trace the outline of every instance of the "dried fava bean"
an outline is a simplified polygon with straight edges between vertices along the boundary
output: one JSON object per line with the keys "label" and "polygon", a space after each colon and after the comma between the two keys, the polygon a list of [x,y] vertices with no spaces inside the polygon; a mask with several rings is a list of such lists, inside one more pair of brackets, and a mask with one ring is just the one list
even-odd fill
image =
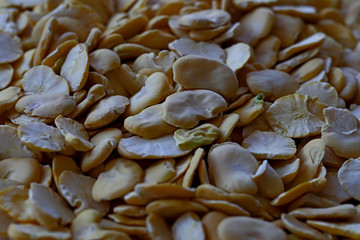
{"label": "dried fava bean", "polygon": [[124,126],[126,130],[144,138],[157,138],[171,133],[175,131],[177,128],[165,122],[162,118],[163,112],[163,108],[161,104],[157,104],[146,108],[139,113],[135,115],[127,117],[124,121]]}
{"label": "dried fava bean", "polygon": [[221,122],[219,126],[219,130],[218,137],[216,141],[216,142],[221,143],[225,142],[230,136],[235,128],[237,123],[239,120],[239,115],[235,113],[233,113],[229,114],[223,115]]}
{"label": "dried fava bean", "polygon": [[31,122],[25,123],[20,125],[18,129],[18,133],[21,140],[25,145],[31,149],[47,152],[56,152],[60,151],[65,148],[66,143],[64,137],[61,133],[59,129],[55,128],[43,123]]}
{"label": "dried fava bean", "polygon": [[218,211],[211,211],[203,216],[202,221],[203,226],[206,234],[206,239],[213,240],[219,240],[219,237],[217,233],[217,228],[221,221],[225,219],[228,216]]}
{"label": "dried fava bean", "polygon": [[25,240],[36,239],[60,240],[70,240],[71,238],[71,233],[69,229],[65,228],[60,228],[52,231],[45,227],[33,224],[16,224],[14,223],[9,225],[8,232],[8,236],[13,239],[21,239]]}
{"label": "dried fava bean", "polygon": [[271,32],[272,35],[274,35],[279,38],[279,39],[281,43],[281,48],[284,48],[289,46],[295,43],[295,42],[299,36],[304,26],[304,22],[301,18],[285,14],[276,14],[273,28]]}
{"label": "dried fava bean", "polygon": [[214,182],[216,186],[230,192],[247,193],[253,194],[256,193],[257,189],[256,183],[252,179],[252,175],[257,171],[258,164],[254,156],[247,150],[243,148],[239,145],[235,143],[224,143],[222,144],[213,145],[208,154],[208,158],[209,168],[210,175]]}
{"label": "dried fava bean", "polygon": [[[55,185],[59,191],[59,180],[61,173],[67,170],[72,171],[78,174],[81,174],[81,172],[73,159],[69,157],[61,155],[58,155],[54,157],[52,163],[52,171]],[[60,194],[62,193],[60,192],[59,192]]]}
{"label": "dried fava bean", "polygon": [[99,165],[109,157],[112,152],[117,146],[118,143],[122,136],[121,130],[114,128],[109,128],[101,131],[92,137],[90,140],[91,143],[94,144],[94,148],[91,150],[85,153],[81,160],[81,170],[86,172],[95,167]]}
{"label": "dried fava bean", "polygon": [[257,238],[267,240],[285,240],[286,236],[285,232],[274,224],[260,219],[242,216],[238,216],[234,217],[228,217],[221,221],[217,228],[217,232],[220,239],[226,240],[245,239],[251,239],[254,235]]}
{"label": "dried fava bean", "polygon": [[115,52],[108,49],[97,49],[89,54],[89,64],[91,68],[95,69],[98,73],[103,74],[112,70],[116,68],[120,67],[120,58]]}
{"label": "dried fava bean", "polygon": [[64,170],[60,175],[58,184],[59,186],[59,191],[61,194],[71,206],[76,208],[74,211],[76,215],[89,208],[97,210],[103,216],[108,212],[109,208],[109,203],[105,201],[98,202],[93,199],[91,195],[92,188],[96,181],[96,179],[86,176],[81,175],[73,172],[74,171]]}
{"label": "dried fava bean", "polygon": [[106,95],[104,85],[100,84],[94,84],[89,90],[87,94],[87,95],[83,101],[79,103],[67,117],[72,118],[77,118],[79,117],[87,110],[92,106]]}
{"label": "dried fava bean", "polygon": [[114,96],[109,96],[102,99],[90,109],[84,123],[85,128],[90,129],[97,129],[105,126],[116,120],[125,110],[129,103],[128,98],[118,95],[112,95]]}
{"label": "dried fava bean", "polygon": [[255,59],[254,62],[260,64],[266,68],[271,68],[276,64],[278,52],[280,48],[280,39],[272,35],[269,35],[263,39],[258,43],[254,49],[254,55]]}
{"label": "dried fava bean", "polygon": [[317,24],[317,28],[321,31],[332,37],[338,42],[345,47],[350,48],[354,48],[356,44],[356,41],[350,29],[342,24],[330,19],[323,19]]}
{"label": "dried fava bean", "polygon": [[174,35],[165,31],[157,29],[153,29],[151,30],[147,30],[139,34],[128,40],[131,43],[136,43],[144,46],[149,48],[162,49],[166,49],[168,48],[168,44],[175,40],[176,38]]}
{"label": "dried fava bean", "polygon": [[[107,200],[111,200],[123,197],[127,193],[131,191],[137,183],[141,181],[143,177],[143,170],[136,162],[122,158],[118,158],[108,162],[105,166],[104,170],[98,177],[92,189],[92,195],[95,201]],[[114,182],[118,183],[114,186],[112,183]]]}
{"label": "dried fava bean", "polygon": [[146,222],[147,230],[151,238],[153,239],[172,240],[171,229],[169,225],[163,218],[156,214],[152,213],[151,213],[146,217]]}
{"label": "dried fava bean", "polygon": [[55,124],[58,129],[59,129],[64,136],[65,137],[65,141],[76,150],[79,151],[87,151],[93,148],[95,146],[90,142],[89,141],[89,137],[87,132],[82,124],[76,121],[69,118],[66,118],[60,115],[55,119]]}
{"label": "dried fava bean", "polygon": [[265,107],[264,99],[264,95],[261,93],[251,99],[232,112],[238,115],[239,115],[239,119],[236,125],[238,127],[240,127],[250,123],[258,116],[264,111]]}
{"label": "dried fava bean", "polygon": [[116,46],[115,46],[113,50],[118,54],[121,59],[125,60],[134,59],[146,53],[157,53],[160,51],[159,50],[146,47],[139,44],[133,43],[122,43]]}
{"label": "dried fava bean", "polygon": [[200,199],[196,199],[196,201],[201,203],[208,208],[212,210],[220,211],[228,215],[237,216],[250,216],[250,214],[244,209],[240,206],[234,203],[232,203],[226,200],[216,200]]}
{"label": "dried fava bean", "polygon": [[196,171],[199,167],[199,165],[205,154],[205,152],[203,148],[198,148],[193,155],[190,160],[190,164],[184,175],[183,179],[182,184],[183,187],[188,188],[192,186],[193,184],[194,176]]}
{"label": "dried fava bean", "polygon": [[188,55],[193,55],[210,58],[221,62],[225,62],[226,56],[226,54],[224,50],[218,45],[214,43],[206,42],[197,42],[191,39],[187,38],[181,38],[169,43],[169,49],[173,51],[178,55],[181,57]]}
{"label": "dried fava bean", "polygon": [[0,139],[2,140],[0,146],[0,157],[1,159],[12,158],[30,158],[41,159],[41,156],[37,151],[29,150],[21,140],[17,133],[17,129],[16,128],[4,125],[0,125]]}
{"label": "dried fava bean", "polygon": [[164,159],[156,162],[152,164],[148,167],[145,169],[144,180],[145,183],[162,183],[167,181],[174,177],[176,175],[175,166],[175,160],[173,159]]}
{"label": "dried fava bean", "polygon": [[[324,68],[325,62],[323,59],[319,58],[313,58],[305,63],[293,72],[292,73],[292,77],[297,81],[300,83],[302,83],[308,81],[314,77],[321,72],[322,69]],[[329,78],[331,78],[330,75]]]}
{"label": "dried fava bean", "polygon": [[338,94],[335,88],[328,83],[324,82],[311,82],[304,84],[295,92],[302,95],[307,95],[313,98],[317,97],[319,102],[320,102],[328,106],[331,106],[336,107],[338,103]]}
{"label": "dried fava bean", "polygon": [[50,229],[55,229],[59,227],[59,226],[63,226],[71,222],[74,217],[74,215],[64,200],[56,193],[50,188],[36,183],[31,183],[29,194],[29,198],[31,203],[34,210],[34,215],[36,219],[40,224],[49,228]]}
{"label": "dried fava bean", "polygon": [[323,118],[322,110],[326,107],[317,101],[310,98],[311,97],[295,94],[282,97],[278,99],[271,105],[269,109],[266,113],[266,117],[269,124],[275,131],[285,136],[297,138],[319,134],[324,123],[322,120]]}
{"label": "dried fava bean", "polygon": [[0,193],[0,208],[4,211],[14,220],[18,222],[36,222],[36,219],[34,217],[32,205],[28,198],[29,189],[21,184],[16,186],[10,186],[1,190]]}
{"label": "dried fava bean", "polygon": [[185,213],[190,212],[200,213],[204,213],[209,212],[207,208],[201,204],[193,201],[188,200],[170,199],[163,199],[159,200],[155,200],[150,203],[146,206],[146,213],[149,214],[154,213],[167,219],[173,219],[180,216]]}
{"label": "dried fava bean", "polygon": [[288,186],[289,188],[297,186],[297,185],[313,179],[316,175],[319,168],[322,160],[325,154],[325,142],[321,139],[315,139],[310,141],[296,154],[300,161],[300,167],[298,171],[297,175],[293,180]]}
{"label": "dried fava bean", "polygon": [[351,204],[344,204],[342,205],[325,208],[299,208],[292,211],[288,213],[296,218],[307,219],[324,219],[335,220],[337,219],[342,220],[349,219],[355,215],[357,211],[355,206]]}
{"label": "dried fava bean", "polygon": [[169,83],[168,77],[164,73],[160,72],[155,72],[148,77],[145,81],[145,85],[134,95],[129,99],[130,103],[128,108],[125,113],[127,116],[134,115],[140,113],[144,109],[149,106],[157,104],[161,102],[169,95],[174,91],[172,86]]}
{"label": "dried fava bean", "polygon": [[310,36],[308,38],[304,39],[299,42],[288,47],[284,49],[279,52],[279,61],[281,61],[285,60],[289,58],[295,54],[309,49],[316,46],[320,45],[325,38],[326,35],[325,34],[320,32]]}
{"label": "dried fava bean", "polygon": [[75,40],[73,38],[62,43],[58,46],[42,60],[41,64],[49,67],[53,67],[57,61],[61,58],[66,57],[66,56],[71,49],[76,45],[79,43]]}
{"label": "dried fava bean", "polygon": [[326,175],[327,182],[323,189],[318,193],[318,195],[325,198],[335,202],[340,203],[345,202],[351,199],[351,196],[346,193],[340,183],[340,181],[338,175],[338,171],[334,172],[330,171],[328,171]]}
{"label": "dried fava bean", "polygon": [[226,65],[227,65],[232,69],[235,74],[249,61],[253,59],[253,53],[252,48],[248,45],[244,43],[237,43],[225,49],[227,57],[226,58]]}
{"label": "dried fava bean", "polygon": [[172,226],[172,236],[174,240],[204,240],[206,239],[205,232],[199,217],[198,215],[192,212],[189,212],[182,215],[178,218],[175,221]]}
{"label": "dried fava bean", "polygon": [[22,94],[21,89],[17,87],[13,87],[11,86],[0,91],[0,113],[2,113],[12,108],[16,103],[21,96]]}
{"label": "dried fava bean", "polygon": [[359,174],[358,174],[360,166],[360,159],[358,158],[356,159],[350,159],[346,160],[340,169],[339,168],[338,175],[339,181],[344,191],[352,197],[358,200],[360,199],[360,189],[358,184],[356,184],[358,179],[359,179]]}
{"label": "dried fava bean", "polygon": [[174,136],[175,139],[178,147],[184,150],[191,149],[193,149],[200,146],[207,145],[211,144],[218,136],[219,130],[217,127],[211,124],[203,124],[191,130],[183,129],[179,129],[175,131]]}
{"label": "dried fava bean", "polygon": [[248,74],[246,79],[247,85],[252,93],[256,95],[261,93],[264,94],[265,98],[274,101],[279,98],[295,92],[299,88],[299,84],[288,74],[284,72],[276,70],[266,69],[268,70],[256,71],[252,72]]}
{"label": "dried fava bean", "polygon": [[89,239],[93,238],[98,239],[110,239],[127,240],[132,239],[126,234],[122,231],[117,231],[119,230],[113,228],[118,225],[114,223],[113,226],[108,229],[102,226],[102,221],[103,221],[101,213],[94,209],[86,209],[80,213],[76,216],[72,223],[71,228],[73,239],[77,240],[84,239]]}
{"label": "dried fava bean", "polygon": [[282,206],[289,203],[293,201],[302,195],[309,192],[314,193],[318,192],[323,188],[326,183],[326,178],[319,177],[306,182],[300,184],[292,188],[287,191],[282,193],[276,198],[271,201],[272,206]]}
{"label": "dried fava bean", "polygon": [[7,32],[1,31],[0,34],[0,42],[2,42],[0,49],[0,64],[6,63],[10,63],[15,61],[21,57],[23,53],[21,42],[20,38],[17,36]]}
{"label": "dried fava bean", "polygon": [[192,13],[184,15],[179,19],[179,26],[184,29],[190,30],[195,29],[207,29],[219,27],[228,24],[230,21],[230,15],[226,11],[220,10],[216,10],[212,9],[214,10],[205,10]]}
{"label": "dried fava bean", "polygon": [[[96,72],[89,72],[89,73],[86,86],[84,87],[87,88],[87,86],[92,86],[91,87],[89,87],[89,92],[91,88],[92,87],[95,85],[100,84],[104,86],[105,91],[108,96],[114,95],[115,93],[115,92],[111,85],[109,80],[103,75]],[[79,90],[78,92],[80,92]]]}
{"label": "dried fava bean", "polygon": [[360,150],[357,146],[357,142],[360,140],[359,121],[349,110],[331,107],[324,109],[324,113],[326,124],[322,128],[321,132],[322,134],[322,138],[325,142],[327,146],[331,147],[334,152],[339,156],[348,158],[360,156]]}
{"label": "dried fava bean", "polygon": [[284,185],[281,178],[268,162],[267,160],[264,160],[257,170],[253,177],[253,179],[256,183],[258,188],[258,193],[263,196],[272,199],[276,197],[283,192],[284,192]]}
{"label": "dried fava bean", "polygon": [[291,211],[298,208],[303,206],[306,207],[322,208],[327,207],[331,207],[338,206],[339,204],[326,198],[320,197],[316,194],[312,193],[307,193],[300,197],[296,200],[291,203],[288,208],[288,211]]}
{"label": "dried fava bean", "polygon": [[206,90],[188,90],[181,92],[175,93],[167,97],[164,103],[162,104],[163,108],[163,120],[172,125],[183,128],[191,128],[196,126],[200,120],[204,120],[214,118],[219,114],[226,109],[227,105],[225,99],[218,94],[212,91]]}
{"label": "dried fava bean", "polygon": [[355,223],[349,222],[351,223],[337,222],[328,222],[312,220],[307,220],[307,224],[324,232],[339,236],[348,237],[352,239],[356,239],[360,238],[360,225],[359,223]]}
{"label": "dried fava bean", "polygon": [[13,67],[9,64],[0,64],[0,89],[3,89],[9,85],[13,78],[14,72],[14,71]]}
{"label": "dried fava bean", "polygon": [[239,31],[237,31],[234,37],[236,41],[245,43],[251,46],[255,46],[258,41],[269,34],[272,28],[275,19],[275,15],[271,9],[263,7],[260,7],[248,13],[241,18]]}
{"label": "dried fava bean", "polygon": [[21,113],[25,113],[31,116],[35,116],[49,118],[55,118],[59,115],[66,115],[70,113],[74,109],[76,102],[74,98],[68,95],[62,94],[46,94],[44,95],[31,95],[22,97],[15,105],[16,110]]}
{"label": "dried fava bean", "polygon": [[62,64],[60,75],[64,77],[68,83],[70,88],[71,93],[81,89],[85,84],[87,79],[89,68],[89,60],[85,45],[81,44],[78,44],[70,50],[63,65]]}
{"label": "dried fava bean", "polygon": [[244,139],[242,146],[252,153],[256,157],[262,159],[289,159],[295,155],[296,149],[295,141],[290,138],[283,136],[278,133],[274,132],[262,132],[258,130],[253,133]]}
{"label": "dried fava bean", "polygon": [[300,166],[300,159],[295,157],[291,159],[284,161],[273,161],[272,160],[271,165],[278,174],[279,175],[280,175],[284,184],[287,184],[291,182],[296,176],[299,170]]}
{"label": "dried fava bean", "polygon": [[56,75],[52,69],[46,66],[41,65],[32,68],[26,72],[22,80],[23,88],[26,94],[62,94],[69,95],[69,87],[66,81],[63,77]]}
{"label": "dried fava bean", "polygon": [[127,205],[119,205],[115,207],[114,206],[113,212],[119,214],[126,216],[133,217],[144,217],[146,216],[145,207],[141,206]]}
{"label": "dried fava bean", "polygon": [[292,232],[301,237],[303,237],[307,239],[318,240],[326,240],[328,239],[326,235],[306,224],[296,219],[294,216],[285,213],[281,215],[281,219],[286,229]]}
{"label": "dried fava bean", "polygon": [[7,179],[12,180],[24,185],[29,186],[31,182],[37,182],[39,179],[41,168],[39,163],[36,159],[30,158],[7,158],[9,159],[4,159],[0,161],[0,179]]}
{"label": "dried fava bean", "polygon": [[180,58],[174,63],[173,67],[174,77],[174,81],[178,83],[186,89],[206,89],[211,90],[221,95],[227,99],[230,99],[234,97],[238,88],[238,82],[236,76],[231,68],[224,64],[218,61],[204,57],[196,56],[192,55],[188,55]]}
{"label": "dried fava bean", "polygon": [[146,222],[145,218],[130,218],[132,217],[125,216],[118,214],[109,214],[108,217],[114,221],[114,222],[126,225],[133,226],[146,226]]}
{"label": "dried fava bean", "polygon": [[183,150],[177,147],[176,142],[173,135],[166,135],[160,138],[152,139],[146,139],[136,136],[128,138],[122,138],[119,143],[117,149],[120,155],[121,156],[132,159],[147,159],[170,158],[179,157],[187,154],[193,149],[187,150]]}
{"label": "dried fava bean", "polygon": [[41,33],[39,41],[38,40],[36,50],[33,61],[33,66],[36,66],[40,64],[42,60],[46,55],[50,47],[51,42],[55,37],[55,32],[59,27],[59,23],[57,19],[58,18],[50,17],[46,22],[44,27]]}

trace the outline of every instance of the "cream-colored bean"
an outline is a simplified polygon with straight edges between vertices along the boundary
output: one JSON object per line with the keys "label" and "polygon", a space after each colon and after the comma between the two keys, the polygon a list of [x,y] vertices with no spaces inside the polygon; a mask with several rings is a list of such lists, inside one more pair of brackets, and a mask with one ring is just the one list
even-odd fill
{"label": "cream-colored bean", "polygon": [[12,108],[16,103],[21,96],[22,95],[21,90],[20,88],[11,86],[0,91],[0,113],[2,113]]}
{"label": "cream-colored bean", "polygon": [[325,153],[325,142],[321,139],[315,139],[310,141],[301,149],[297,152],[297,156],[300,160],[300,167],[296,176],[291,183],[288,184],[288,187],[294,187],[302,183],[310,180],[316,177],[317,172],[319,168]]}
{"label": "cream-colored bean", "polygon": [[145,170],[144,178],[144,182],[149,183],[161,183],[166,182],[175,176],[176,173],[175,168],[175,160],[173,159],[164,159],[156,162],[152,164],[148,167]]}
{"label": "cream-colored bean", "polygon": [[268,8],[260,7],[246,14],[241,18],[240,22],[240,26],[239,30],[234,37],[236,41],[243,42],[251,46],[255,46],[258,41],[269,34],[273,26],[275,18],[275,14],[272,10]]}
{"label": "cream-colored bean", "polygon": [[323,59],[319,58],[313,58],[305,63],[296,70],[291,74],[294,79],[300,83],[302,83],[308,81],[320,73],[320,71],[324,68],[325,62]]}
{"label": "cream-colored bean", "polygon": [[295,16],[284,14],[276,14],[273,28],[271,32],[271,34],[279,38],[281,43],[281,48],[289,47],[290,45],[294,44],[297,39],[299,36],[304,26],[304,21],[300,18]]}
{"label": "cream-colored bean", "polygon": [[181,17],[179,21],[179,24],[181,28],[189,30],[196,29],[206,29],[220,27],[220,26],[228,24],[230,21],[230,16],[226,11],[218,10],[206,10],[197,12],[187,14]]}
{"label": "cream-colored bean", "polygon": [[260,94],[260,93],[264,94],[265,98],[273,101],[281,97],[295,92],[299,88],[299,84],[288,74],[277,70],[264,70],[252,72],[247,75],[246,81],[249,88],[251,92],[255,95]]}
{"label": "cream-colored bean", "polygon": [[175,127],[163,121],[162,117],[163,113],[163,109],[161,104],[157,104],[146,108],[139,113],[135,115],[126,118],[124,122],[124,126],[128,131],[136,134],[139,136],[146,138],[156,138],[172,133],[177,129]]}
{"label": "cream-colored bean", "polygon": [[68,54],[64,63],[61,68],[60,75],[64,77],[68,83],[70,88],[71,93],[81,89],[85,84],[87,79],[89,68],[89,60],[85,45],[79,44],[72,48]]}
{"label": "cream-colored bean", "polygon": [[74,215],[72,211],[61,197],[50,188],[36,183],[31,183],[29,193],[29,198],[32,205],[34,211],[34,215],[36,219],[41,225],[49,228],[50,229],[55,229],[60,227],[66,225],[71,222],[74,217]]}
{"label": "cream-colored bean", "polygon": [[94,147],[94,145],[90,142],[89,141],[89,137],[87,132],[86,131],[84,126],[80,123],[72,119],[63,117],[64,116],[59,115],[55,120],[55,124],[58,129],[60,130],[64,137],[66,142],[71,146],[77,151],[81,151],[85,152],[88,151]]}
{"label": "cream-colored bean", "polygon": [[37,151],[29,150],[24,143],[23,143],[18,135],[17,130],[16,128],[4,125],[0,125],[0,139],[2,140],[0,146],[0,157],[1,159],[12,158],[30,158],[41,159],[41,155]]}
{"label": "cream-colored bean", "polygon": [[66,146],[66,142],[64,137],[59,129],[53,127],[43,123],[31,122],[25,123],[20,125],[18,129],[18,134],[22,142],[29,148],[35,150],[47,152],[57,152],[63,150]]}
{"label": "cream-colored bean", "polygon": [[149,30],[145,31],[140,34],[135,36],[127,41],[131,43],[136,43],[149,48],[160,49],[167,49],[169,43],[175,40],[176,38],[175,36],[170,33],[161,30],[155,29],[151,30]]}
{"label": "cream-colored bean", "polygon": [[[111,200],[123,197],[127,193],[131,191],[137,183],[141,181],[143,177],[143,171],[141,167],[135,162],[127,159],[122,158],[118,158],[110,161],[106,164],[104,170],[98,177],[92,188],[92,196],[96,201],[107,200]],[[116,187],[111,183],[117,182]]]}
{"label": "cream-colored bean", "polygon": [[11,65],[6,63],[7,64],[0,64],[0,89],[4,89],[5,88],[9,85],[12,80],[14,73],[14,69]]}
{"label": "cream-colored bean", "polygon": [[39,162],[35,159],[31,158],[10,158],[4,159],[0,162],[0,179],[7,179],[12,180],[24,185],[29,186],[31,182],[36,182],[40,179],[40,175],[41,169]]}
{"label": "cream-colored bean", "polygon": [[109,128],[101,131],[92,137],[90,140],[91,143],[94,144],[94,148],[91,150],[85,153],[81,160],[81,170],[86,172],[95,167],[99,165],[107,159],[115,148],[116,148],[118,143],[122,136],[122,132],[116,128]]}
{"label": "cream-colored bean", "polygon": [[257,236],[262,239],[271,240],[276,240],[274,239],[283,240],[287,238],[285,232],[274,224],[259,219],[247,217],[240,216],[238,217],[230,217],[226,218],[218,224],[217,232],[220,239],[229,240],[239,239],[239,235],[243,239],[248,239],[253,236]]}
{"label": "cream-colored bean", "polygon": [[99,73],[104,74],[116,68],[120,67],[121,61],[120,63],[120,58],[115,52],[108,49],[97,49],[89,54],[89,66]]}
{"label": "cream-colored bean", "polygon": [[203,228],[202,224],[198,215],[194,213],[190,212],[182,215],[178,218],[175,221],[172,226],[172,236],[174,240],[204,240],[206,239],[205,232]]}
{"label": "cream-colored bean", "polygon": [[253,177],[253,179],[256,183],[258,188],[258,193],[263,196],[271,199],[276,197],[283,192],[284,192],[284,185],[281,178],[268,162],[267,160],[264,160],[256,172]]}
{"label": "cream-colored bean", "polygon": [[151,213],[147,216],[146,221],[146,223],[147,229],[151,238],[155,239],[170,240],[172,239],[171,230],[170,226],[169,225],[163,218],[156,214],[152,213]]}
{"label": "cream-colored bean", "polygon": [[147,139],[136,136],[121,139],[117,147],[117,149],[120,155],[126,158],[135,159],[149,159],[170,158],[179,157],[187,154],[193,149],[183,150],[177,147],[176,142],[172,135],[167,135],[154,139]]}
{"label": "cream-colored bean", "polygon": [[191,39],[185,38],[181,38],[169,43],[169,49],[173,51],[178,55],[181,57],[188,55],[193,55],[210,58],[221,62],[224,62],[226,58],[226,54],[224,50],[216,44],[208,42],[197,42]]}
{"label": "cream-colored bean", "polygon": [[34,224],[18,224],[14,223],[9,225],[8,232],[8,236],[14,239],[18,239],[20,238],[25,240],[36,239],[66,240],[70,240],[71,238],[71,233],[69,229],[65,228],[60,228],[56,230],[52,231],[45,227]]}
{"label": "cream-colored bean", "polygon": [[23,52],[21,45],[21,41],[19,37],[10,33],[2,31],[0,35],[0,41],[3,43],[0,48],[0,64],[13,62],[20,58],[22,56]]}
{"label": "cream-colored bean", "polygon": [[278,174],[280,176],[281,176],[283,183],[286,184],[290,183],[296,176],[299,170],[300,166],[300,159],[295,157],[294,158],[284,161],[275,161],[271,163],[271,165]]}
{"label": "cream-colored bean", "polygon": [[74,171],[64,170],[60,175],[58,184],[60,193],[70,205],[76,209],[74,211],[76,215],[89,208],[97,210],[103,216],[108,212],[109,208],[109,203],[105,201],[98,202],[93,199],[91,193],[93,187],[96,181],[96,179],[73,172]]}
{"label": "cream-colored bean", "polygon": [[22,97],[15,105],[16,110],[21,113],[25,113],[31,116],[43,117],[48,118],[55,118],[59,115],[66,115],[70,113],[74,109],[76,102],[74,98],[68,95],[62,94],[49,94],[41,95],[37,94],[35,95],[30,95]]}
{"label": "cream-colored bean", "polygon": [[238,86],[238,82],[234,73],[232,69],[226,65],[218,61],[202,57],[189,55],[181,58],[176,61],[173,67],[174,71],[174,81],[178,83],[186,89],[206,89],[214,91],[220,94],[225,98],[229,99],[235,96]]}
{"label": "cream-colored bean", "polygon": [[219,133],[219,129],[215,126],[212,124],[203,124],[199,126],[190,130],[184,129],[179,129],[175,131],[174,136],[175,139],[177,143],[177,146],[182,149],[193,149],[200,146],[212,144],[210,143],[214,142],[217,138]]}
{"label": "cream-colored bean", "polygon": [[118,95],[112,95],[114,96],[109,96],[102,99],[92,107],[89,111],[84,123],[85,129],[97,129],[105,126],[111,123],[117,119],[125,110],[129,103],[128,98]]}
{"label": "cream-colored bean", "polygon": [[130,104],[125,113],[126,117],[140,113],[144,109],[149,106],[157,104],[164,100],[164,99],[174,91],[172,86],[169,84],[168,77],[164,74],[160,72],[157,72],[150,75],[145,81],[145,85],[141,88],[139,92],[138,92],[129,99]]}
{"label": "cream-colored bean", "polygon": [[227,105],[225,99],[218,94],[212,91],[206,90],[188,90],[181,92],[175,93],[166,98],[165,102],[162,104],[163,108],[163,120],[172,125],[177,127],[186,128],[191,128],[197,125],[200,120],[204,120],[213,118],[226,109]]}
{"label": "cream-colored bean", "polygon": [[83,115],[82,114],[106,95],[104,85],[100,84],[94,84],[89,90],[85,99],[81,102],[73,109],[71,113],[67,115],[67,117],[71,118],[75,118],[74,119],[79,117]]}
{"label": "cream-colored bean", "polygon": [[216,186],[230,192],[247,193],[253,194],[256,193],[257,189],[256,183],[251,179],[252,175],[256,172],[258,165],[256,160],[249,151],[243,148],[239,145],[235,143],[222,143],[224,144],[214,145],[210,150],[208,156],[209,169],[210,175],[214,182]]}
{"label": "cream-colored bean", "polygon": [[277,60],[278,52],[280,48],[280,44],[281,42],[279,38],[272,35],[270,35],[260,40],[260,41],[256,46],[254,49],[255,64],[256,63],[260,64],[266,68],[271,68],[276,64]]}
{"label": "cream-colored bean", "polygon": [[281,135],[275,132],[266,132],[256,131],[244,139],[242,146],[252,153],[256,157],[259,159],[289,159],[295,155],[296,149],[295,141],[290,138]]}

